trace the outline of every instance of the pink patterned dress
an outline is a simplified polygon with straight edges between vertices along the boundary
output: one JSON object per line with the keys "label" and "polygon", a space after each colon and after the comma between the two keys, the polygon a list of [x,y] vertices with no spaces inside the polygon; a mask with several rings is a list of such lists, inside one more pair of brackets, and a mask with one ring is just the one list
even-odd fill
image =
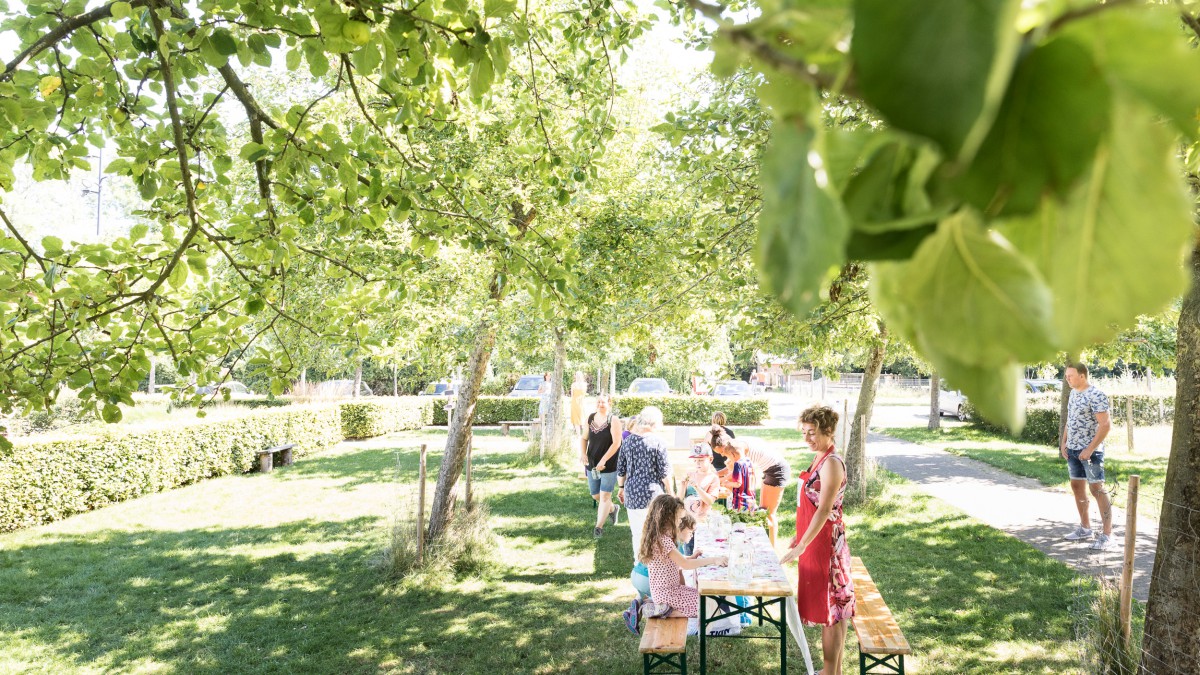
{"label": "pink patterned dress", "polygon": [[[843,477],[828,518],[818,534],[797,561],[799,574],[797,602],[802,620],[809,625],[832,626],[855,615],[855,597],[851,571],[851,555],[848,547],[843,516],[843,503],[846,481]],[[831,458],[844,461],[830,449],[817,457],[809,470],[801,474],[801,492],[797,509],[796,536],[792,543],[794,547],[803,535],[816,513],[822,488],[819,472],[824,462]]]}
{"label": "pink patterned dress", "polygon": [[655,554],[648,566],[652,601],[657,604],[666,604],[679,613],[689,618],[697,618],[699,613],[699,599],[698,590],[684,584],[680,568],[670,558],[670,552],[677,550],[675,543],[670,536],[661,536],[655,548]]}

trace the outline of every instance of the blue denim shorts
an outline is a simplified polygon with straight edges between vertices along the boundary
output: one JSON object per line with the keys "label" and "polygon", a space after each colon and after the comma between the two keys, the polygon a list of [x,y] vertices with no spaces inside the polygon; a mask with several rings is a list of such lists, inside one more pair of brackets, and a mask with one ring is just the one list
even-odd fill
{"label": "blue denim shorts", "polygon": [[1080,451],[1067,449],[1067,458],[1069,475],[1072,480],[1085,480],[1089,483],[1103,483],[1105,479],[1104,464],[1103,465],[1104,453],[1098,450],[1091,455],[1088,460],[1084,461],[1079,458]]}
{"label": "blue denim shorts", "polygon": [[592,469],[588,469],[586,473],[590,492],[592,495],[596,495],[600,492],[605,492],[612,493],[615,487],[617,478],[617,471],[612,471],[603,473],[599,473]]}

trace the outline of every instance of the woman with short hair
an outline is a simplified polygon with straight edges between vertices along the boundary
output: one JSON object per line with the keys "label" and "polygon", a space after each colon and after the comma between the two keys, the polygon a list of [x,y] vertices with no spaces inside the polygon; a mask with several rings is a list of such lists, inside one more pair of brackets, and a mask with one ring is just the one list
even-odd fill
{"label": "woman with short hair", "polygon": [[856,600],[851,573],[851,559],[843,517],[843,501],[847,482],[844,461],[838,454],[833,441],[839,416],[828,406],[812,406],[799,416],[805,442],[815,455],[808,470],[801,473],[795,536],[788,551],[780,560],[781,565],[797,559],[799,576],[797,602],[801,619],[808,625],[822,625],[823,674],[839,675],[847,628],[847,620],[855,615]]}
{"label": "woman with short hair", "polygon": [[617,477],[618,497],[624,504],[630,526],[635,563],[648,507],[656,495],[671,492],[667,481],[671,471],[667,443],[653,434],[662,427],[663,417],[661,410],[654,406],[646,406],[634,421],[631,431],[622,444],[617,463]]}

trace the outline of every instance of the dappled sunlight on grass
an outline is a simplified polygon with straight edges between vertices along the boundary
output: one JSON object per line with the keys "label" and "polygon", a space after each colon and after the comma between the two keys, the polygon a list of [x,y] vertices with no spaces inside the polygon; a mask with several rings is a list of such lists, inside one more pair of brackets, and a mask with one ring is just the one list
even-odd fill
{"label": "dappled sunlight on grass", "polygon": [[[411,506],[418,460],[415,440],[438,436],[405,432],[381,442],[348,444],[274,473],[220,478],[0,538],[0,672],[164,671],[209,674],[236,672],[637,672],[637,639],[627,633],[618,614],[629,604],[632,545],[624,516],[597,541],[590,535],[596,512],[578,473],[515,460],[525,447],[519,439],[477,436],[474,458],[475,493],[486,500],[498,538],[495,567],[480,578],[388,582],[372,564],[384,545],[393,514]],[[958,513],[890,476],[881,499],[848,515],[852,552],[863,557],[916,650],[909,668],[929,673],[1075,672],[1067,611],[1071,573],[1035,551]],[[758,673],[777,668],[777,650],[759,641],[713,640],[708,665],[722,673]],[[772,435],[798,472],[812,458],[793,431]],[[794,482],[784,494],[780,540],[791,540],[796,489]],[[428,439],[429,490],[431,495],[442,451]],[[808,629],[809,645],[819,654],[819,631]],[[689,646],[690,668],[699,666],[695,642]],[[857,661],[851,633],[847,664]],[[798,665],[799,653],[790,644],[789,660]]]}

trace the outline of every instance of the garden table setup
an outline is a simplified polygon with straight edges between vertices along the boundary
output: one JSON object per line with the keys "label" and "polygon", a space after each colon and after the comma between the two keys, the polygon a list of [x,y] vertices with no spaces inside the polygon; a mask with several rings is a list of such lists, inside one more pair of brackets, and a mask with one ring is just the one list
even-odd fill
{"label": "garden table setup", "polygon": [[[707,639],[707,626],[716,621],[743,614],[758,618],[760,626],[765,621],[779,630],[780,673],[786,673],[787,612],[787,602],[795,595],[795,588],[785,573],[763,527],[746,525],[743,532],[734,532],[727,522],[722,523],[720,514],[714,514],[704,523],[700,524],[695,532],[695,548],[706,556],[727,556],[728,566],[709,566],[696,569],[696,580],[700,598],[700,674],[706,675]],[[716,602],[714,596],[744,596],[750,600],[748,606],[735,606],[729,611],[718,610],[710,617],[707,609],[708,602]],[[748,639],[775,639],[775,636],[736,636]],[[773,605],[778,607],[778,619],[773,618],[768,610]]]}

